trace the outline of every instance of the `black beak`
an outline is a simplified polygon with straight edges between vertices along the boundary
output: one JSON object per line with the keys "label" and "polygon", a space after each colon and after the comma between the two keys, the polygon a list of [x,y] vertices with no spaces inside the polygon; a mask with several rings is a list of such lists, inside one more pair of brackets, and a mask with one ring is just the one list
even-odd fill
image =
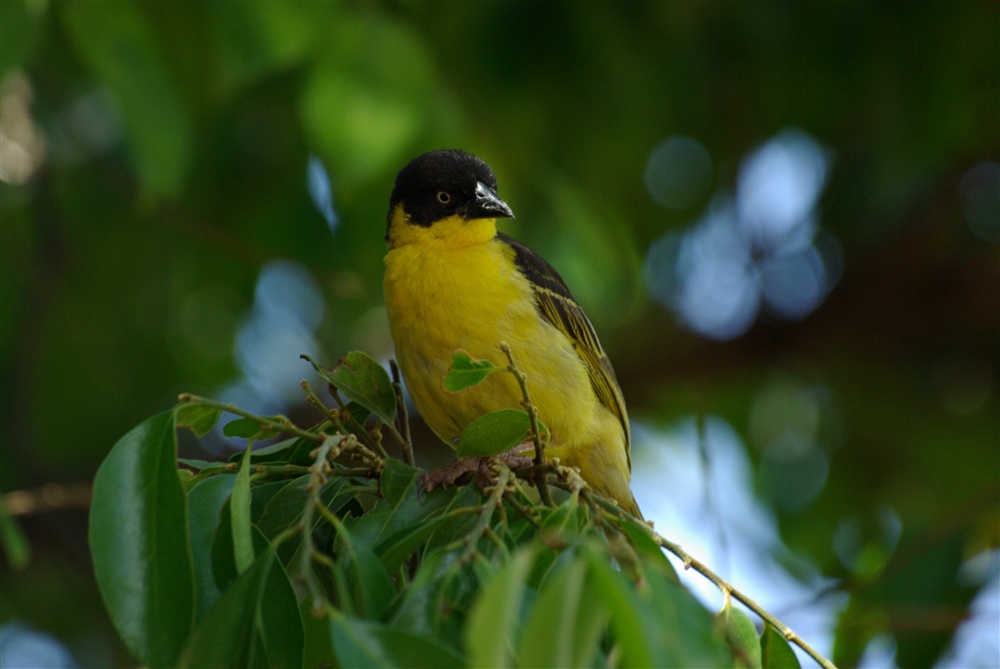
{"label": "black beak", "polygon": [[474,201],[469,204],[464,217],[468,220],[487,218],[515,218],[509,206],[490,188],[481,182],[477,182]]}

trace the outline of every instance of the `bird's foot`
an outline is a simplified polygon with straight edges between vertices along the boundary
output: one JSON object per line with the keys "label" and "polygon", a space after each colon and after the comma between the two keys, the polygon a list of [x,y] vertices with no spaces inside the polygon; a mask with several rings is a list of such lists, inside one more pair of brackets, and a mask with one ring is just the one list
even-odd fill
{"label": "bird's foot", "polygon": [[468,457],[454,461],[441,468],[429,471],[421,475],[421,482],[425,492],[430,492],[442,485],[446,486],[454,484],[468,474],[479,469],[484,462],[485,458],[473,457]]}
{"label": "bird's foot", "polygon": [[442,485],[446,486],[466,482],[470,479],[469,474],[476,472],[477,482],[480,487],[484,488],[490,484],[492,479],[489,469],[489,461],[493,458],[499,459],[512,469],[517,469],[529,467],[534,463],[533,458],[523,454],[524,446],[520,445],[503,453],[490,456],[474,456],[459,459],[441,468],[424,473],[420,478],[425,492],[430,492]]}

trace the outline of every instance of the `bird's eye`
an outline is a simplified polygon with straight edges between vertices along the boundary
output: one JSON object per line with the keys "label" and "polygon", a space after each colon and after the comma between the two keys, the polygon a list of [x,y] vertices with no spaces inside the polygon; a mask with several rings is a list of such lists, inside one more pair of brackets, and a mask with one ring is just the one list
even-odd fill
{"label": "bird's eye", "polygon": [[450,204],[452,200],[452,196],[448,192],[440,191],[436,194],[436,198],[438,202],[445,205]]}

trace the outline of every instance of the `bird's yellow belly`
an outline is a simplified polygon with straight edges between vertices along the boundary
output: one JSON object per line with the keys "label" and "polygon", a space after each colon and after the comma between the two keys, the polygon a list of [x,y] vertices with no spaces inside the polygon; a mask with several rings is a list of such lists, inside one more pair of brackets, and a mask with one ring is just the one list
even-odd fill
{"label": "bird's yellow belly", "polygon": [[595,404],[585,365],[563,334],[538,315],[529,281],[516,272],[503,272],[511,263],[499,262],[494,254],[504,254],[504,247],[496,242],[459,249],[426,249],[413,244],[391,250],[386,258],[385,297],[397,359],[409,391],[424,420],[444,441],[452,443],[469,423],[484,414],[502,408],[520,408],[521,394],[515,379],[509,374],[494,374],[478,386],[456,394],[446,394],[441,385],[455,351],[462,348],[474,358],[486,358],[498,365],[506,365],[506,359],[499,347],[501,340],[509,343],[518,366],[527,378],[528,387],[541,419],[551,431],[554,446],[576,442],[599,426],[595,425]]}

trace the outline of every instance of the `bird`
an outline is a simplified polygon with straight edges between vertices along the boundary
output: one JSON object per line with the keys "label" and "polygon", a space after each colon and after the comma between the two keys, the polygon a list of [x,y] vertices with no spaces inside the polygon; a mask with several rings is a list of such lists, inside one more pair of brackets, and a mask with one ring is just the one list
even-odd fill
{"label": "bird", "polygon": [[441,385],[455,352],[462,349],[474,359],[488,359],[500,367],[508,364],[499,343],[507,342],[524,377],[539,419],[550,431],[545,455],[577,469],[591,490],[616,501],[620,508],[641,519],[641,514],[631,491],[630,427],[624,399],[610,362],[588,317],[556,270],[537,253],[497,229],[497,219],[514,218],[511,208],[498,194],[497,178],[489,165],[476,156],[457,148],[419,154],[397,173],[387,215],[384,298],[396,360],[413,403],[430,429],[447,444],[454,445],[466,426],[484,414],[503,409],[521,409],[522,393],[512,374],[492,374],[482,383],[459,393],[447,393]]}

